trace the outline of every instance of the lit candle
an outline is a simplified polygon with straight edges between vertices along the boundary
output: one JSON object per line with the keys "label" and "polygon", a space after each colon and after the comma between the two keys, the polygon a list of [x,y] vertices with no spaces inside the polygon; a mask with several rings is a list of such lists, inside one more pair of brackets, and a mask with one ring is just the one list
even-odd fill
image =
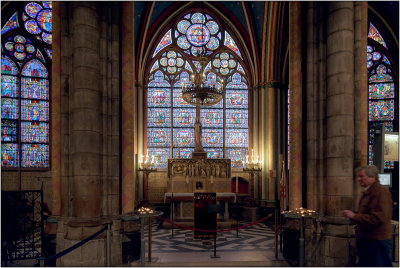
{"label": "lit candle", "polygon": [[252,148],[252,163],[254,163],[254,150]]}
{"label": "lit candle", "polygon": [[149,153],[147,148],[146,156],[145,163],[148,163],[149,161]]}

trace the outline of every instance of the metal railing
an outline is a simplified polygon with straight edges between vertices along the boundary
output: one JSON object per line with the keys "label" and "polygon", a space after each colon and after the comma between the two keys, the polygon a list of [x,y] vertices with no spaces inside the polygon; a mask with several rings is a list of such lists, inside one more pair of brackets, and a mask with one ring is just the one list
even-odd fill
{"label": "metal railing", "polygon": [[42,245],[44,229],[43,226],[43,212],[40,205],[43,203],[43,192],[40,190],[25,191],[1,191],[2,223],[2,234],[1,238],[2,244],[2,257],[6,266],[8,261],[32,259],[42,255]]}
{"label": "metal railing", "polygon": [[36,259],[39,261],[41,267],[42,267],[46,266],[49,262],[53,261],[65,255],[82,246],[91,240],[92,240],[107,230],[106,243],[106,263],[108,267],[111,266],[111,243],[110,245],[111,239],[110,240],[111,232],[111,223],[107,223],[104,227],[95,233],[74,245],[66,249],[59,253],[53,255],[47,258],[45,257],[40,257]]}

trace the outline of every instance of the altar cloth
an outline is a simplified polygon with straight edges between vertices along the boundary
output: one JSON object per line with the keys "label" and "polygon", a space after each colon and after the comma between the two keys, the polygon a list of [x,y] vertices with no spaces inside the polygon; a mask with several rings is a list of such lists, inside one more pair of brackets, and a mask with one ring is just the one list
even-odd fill
{"label": "altar cloth", "polygon": [[[164,203],[166,203],[167,199],[172,199],[172,193],[175,201],[192,201],[194,197],[194,193],[174,193],[168,192],[164,194]],[[236,202],[236,194],[234,193],[224,192],[218,193],[217,191],[216,195],[217,201],[222,200],[228,200],[232,198],[234,199],[234,202]]]}

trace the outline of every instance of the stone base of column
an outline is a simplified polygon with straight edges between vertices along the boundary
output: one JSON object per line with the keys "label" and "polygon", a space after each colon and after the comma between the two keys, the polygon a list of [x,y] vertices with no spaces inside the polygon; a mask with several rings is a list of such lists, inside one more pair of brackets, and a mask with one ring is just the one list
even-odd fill
{"label": "stone base of column", "polygon": [[[110,249],[109,262],[110,266],[122,265],[122,254],[121,245],[122,241],[121,228],[121,219],[82,220],[60,218],[57,228],[56,245],[57,254],[80,242],[100,230],[109,223],[111,223],[110,238]],[[58,266],[76,266],[80,267],[85,266],[107,266],[107,229],[104,232],[80,247],[75,249],[62,257],[58,258],[56,264]]]}
{"label": "stone base of column", "polygon": [[[318,218],[306,217],[303,222],[304,252],[303,254],[304,266],[336,266],[340,267],[347,266],[355,266],[356,256],[355,229],[355,225],[350,223],[350,221],[341,217],[327,217]],[[282,238],[283,254],[287,261],[295,265],[300,265],[301,256],[302,252],[300,249],[301,241],[300,237],[301,219],[283,219],[282,234]]]}

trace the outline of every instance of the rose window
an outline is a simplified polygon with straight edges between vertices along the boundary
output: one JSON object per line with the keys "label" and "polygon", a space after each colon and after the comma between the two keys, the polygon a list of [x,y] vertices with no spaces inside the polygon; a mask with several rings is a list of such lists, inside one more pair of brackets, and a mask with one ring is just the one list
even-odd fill
{"label": "rose window", "polygon": [[32,57],[36,49],[35,48],[30,40],[23,37],[23,36],[18,35],[13,37],[8,38],[8,39],[4,46],[8,52],[9,56],[14,56],[16,59],[21,61]]}
{"label": "rose window", "polygon": [[233,71],[237,66],[237,62],[232,55],[226,52],[223,52],[223,53],[216,55],[215,59],[212,62],[213,67],[217,70],[223,75],[228,75],[228,74],[233,72]]}
{"label": "rose window", "polygon": [[164,53],[159,61],[160,65],[166,69],[168,73],[173,74],[181,70],[185,62],[181,54],[174,51],[169,51]]}
{"label": "rose window", "polygon": [[177,30],[175,30],[175,37],[177,41],[178,46],[183,49],[186,54],[195,56],[205,48],[206,50],[206,54],[209,55],[220,46],[221,36],[220,28],[213,18],[207,14],[206,15],[199,13],[195,13],[186,15],[177,25]]}
{"label": "rose window", "polygon": [[52,44],[52,8],[51,10],[52,5],[50,1],[46,1],[41,4],[35,2],[31,2],[25,6],[25,13],[23,13],[23,19],[26,30],[30,33],[34,35],[39,40],[43,41],[48,44]]}

